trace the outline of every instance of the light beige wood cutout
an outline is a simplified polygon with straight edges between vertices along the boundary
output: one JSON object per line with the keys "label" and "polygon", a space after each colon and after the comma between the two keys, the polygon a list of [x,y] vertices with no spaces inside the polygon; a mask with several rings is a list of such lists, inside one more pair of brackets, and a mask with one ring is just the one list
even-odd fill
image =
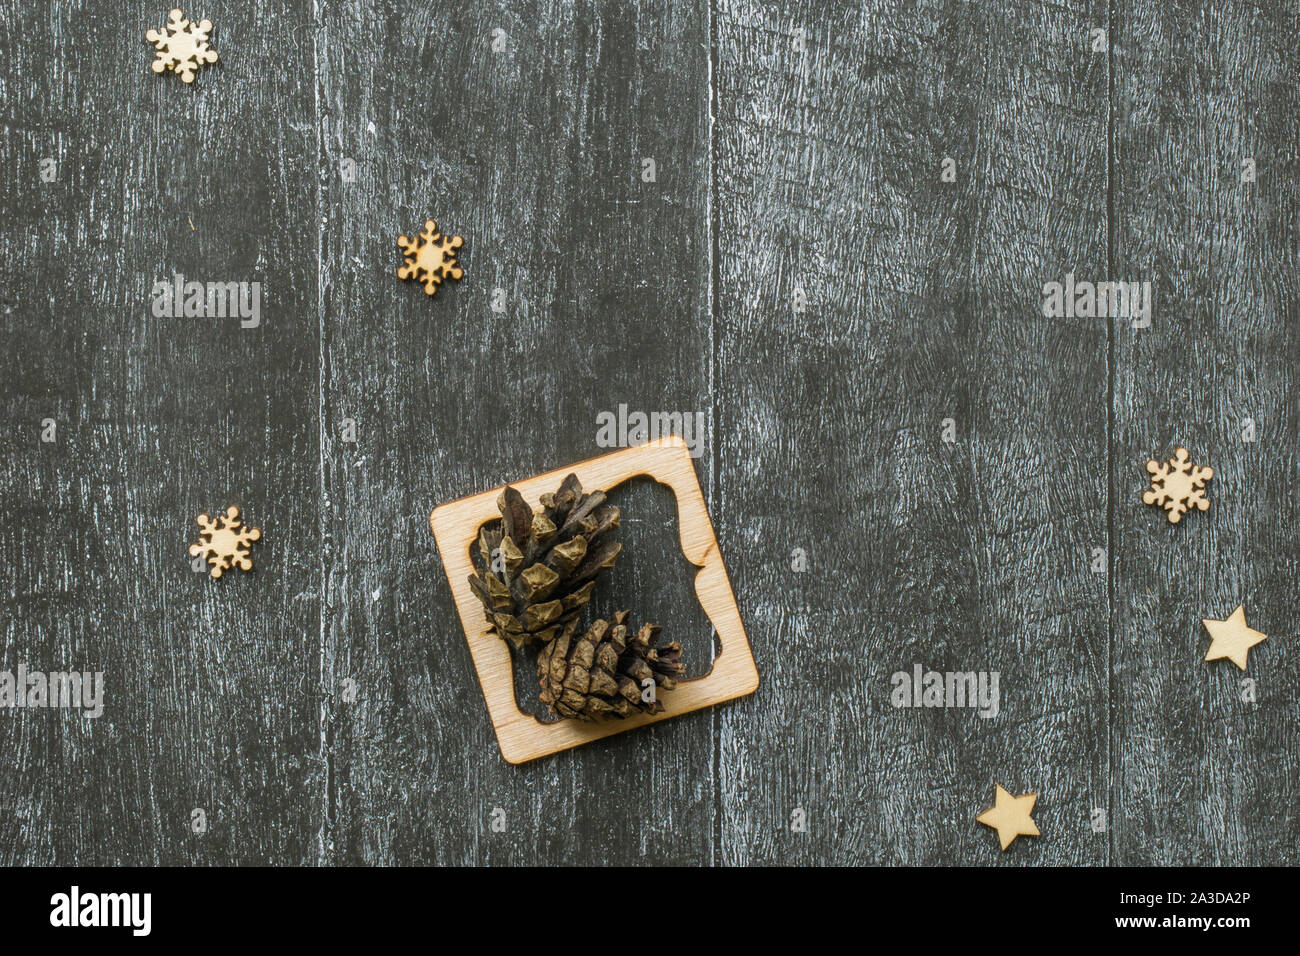
{"label": "light beige wood cutout", "polygon": [[568,473],[576,473],[584,489],[607,491],[633,478],[646,474],[672,489],[677,501],[680,538],[684,556],[699,569],[695,579],[696,596],[717,632],[721,647],[709,674],[680,682],[675,690],[661,694],[664,712],[588,723],[570,719],[547,724],[519,709],[514,692],[511,654],[505,641],[489,633],[482,606],[467,583],[472,570],[471,547],[482,524],[500,517],[496,502],[502,487],[438,506],[429,517],[502,754],[508,762],[517,764],[752,693],[758,687],[758,673],[687,446],[678,436],[672,436],[511,483],[535,508],[540,495],[553,490]]}
{"label": "light beige wood cutout", "polygon": [[1205,485],[1214,475],[1213,468],[1198,466],[1191,462],[1187,449],[1178,447],[1174,456],[1165,463],[1149,460],[1145,467],[1152,476],[1149,489],[1143,493],[1143,501],[1149,505],[1158,505],[1166,510],[1169,522],[1178,523],[1184,515],[1192,510],[1206,511],[1209,506]]}
{"label": "light beige wood cutout", "polygon": [[254,568],[250,555],[250,544],[260,540],[262,533],[260,528],[245,526],[240,516],[240,508],[232,505],[214,520],[204,513],[195,518],[201,529],[199,542],[191,545],[189,551],[191,556],[203,558],[211,565],[210,573],[213,578],[220,578],[225,571],[235,568],[249,572]]}
{"label": "light beige wood cutout", "polygon": [[997,831],[1001,848],[1005,852],[1013,841],[1019,836],[1039,836],[1040,832],[1030,815],[1036,803],[1037,793],[1030,793],[1019,796],[1013,796],[1000,785],[995,786],[995,805],[979,815],[977,821]]}
{"label": "light beige wood cutout", "polygon": [[1205,656],[1204,661],[1229,659],[1244,671],[1248,666],[1248,653],[1250,649],[1267,639],[1267,635],[1248,626],[1244,613],[1244,606],[1239,605],[1228,618],[1222,620],[1214,619],[1203,619],[1202,623],[1211,637],[1211,645]]}
{"label": "light beige wood cutout", "polygon": [[458,263],[456,256],[463,243],[463,239],[460,235],[445,236],[439,231],[435,221],[427,220],[423,231],[413,238],[401,234],[397,241],[404,257],[404,264],[397,269],[398,279],[407,280],[414,278],[422,284],[427,295],[433,296],[442,282],[449,278],[459,281],[463,275],[463,270]]}
{"label": "light beige wood cutout", "polygon": [[194,23],[186,18],[180,8],[171,10],[166,26],[161,30],[147,30],[146,41],[154,46],[157,53],[151,67],[154,73],[162,73],[169,70],[179,75],[184,83],[189,84],[194,81],[196,71],[205,65],[217,62],[218,54],[208,45],[213,24],[207,19]]}

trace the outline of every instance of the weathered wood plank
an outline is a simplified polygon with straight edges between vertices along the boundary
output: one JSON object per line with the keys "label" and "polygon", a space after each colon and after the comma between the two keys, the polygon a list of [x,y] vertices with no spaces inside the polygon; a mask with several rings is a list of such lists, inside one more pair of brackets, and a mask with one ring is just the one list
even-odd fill
{"label": "weathered wood plank", "polygon": [[[1290,692],[1300,677],[1285,628],[1297,614],[1297,313],[1296,12],[1149,2],[985,5],[544,2],[225,5],[208,11],[222,60],[188,87],[151,73],[143,34],[167,16],[123,4],[0,0],[0,222],[0,608],[0,668],[105,670],[104,717],[32,710],[0,714],[0,863],[1296,863],[1300,817],[1292,798],[1300,751]],[[700,478],[764,682],[755,696],[517,768],[501,760],[426,520],[434,504],[596,455],[596,414],[620,408],[708,413]],[[619,489],[627,550],[599,605],[658,619],[703,670],[714,650],[676,539],[669,491],[644,481]],[[1153,324],[1041,317],[1041,286],[1064,277],[1153,281]],[[1001,715],[892,707],[890,675],[913,667],[1000,672]],[[187,567],[194,515],[233,503],[265,531],[253,573],[213,581]],[[1211,510],[1173,526],[1141,503],[1145,462],[1182,444],[1215,469]],[[152,284],[178,273],[199,281],[263,283],[261,323],[151,315]],[[465,238],[466,279],[433,297],[396,278],[396,239],[431,218]],[[1001,853],[975,819],[997,784],[1038,792],[1041,836]],[[1268,638],[1244,675],[1228,662],[1205,663],[1202,617],[1225,617],[1239,602]],[[1093,27],[1108,27],[1111,53],[1090,50]],[[1093,573],[1095,547],[1109,551],[1111,573]]]}
{"label": "weathered wood plank", "polygon": [[[705,410],[709,403],[707,13],[699,4],[514,3],[497,6],[374,2],[327,10],[319,41],[319,86],[327,163],[323,281],[326,354],[324,392],[329,620],[325,684],[333,690],[326,728],[332,760],[330,859],[341,862],[468,863],[709,860],[713,837],[712,726],[708,714],[684,717],[522,767],[507,766],[499,752],[426,521],[436,504],[596,455],[596,415],[604,409]],[[464,238],[465,279],[428,298],[417,286],[396,281],[396,235],[416,231],[428,216]],[[687,642],[708,646],[697,609],[670,603],[644,607],[632,605]],[[671,562],[667,535],[634,540],[641,525],[629,523],[623,540],[642,549],[640,583],[655,582],[646,554]],[[336,171],[345,157],[357,161],[357,181],[344,184]],[[358,444],[340,441],[345,416],[358,422]],[[357,701],[343,702],[337,688],[355,679]],[[504,810],[506,831],[492,832],[490,813]],[[645,158],[655,161],[656,182],[641,180]],[[501,289],[503,312],[493,312],[494,289]]]}
{"label": "weathered wood plank", "polygon": [[[722,716],[720,732],[722,862],[1079,863],[1103,861],[1106,847],[1088,829],[1088,809],[1106,798],[1106,579],[1089,571],[1090,548],[1106,545],[1106,327],[1042,319],[1040,287],[1068,262],[1081,271],[1104,267],[1106,65],[1087,51],[1088,27],[1102,9],[925,3],[912,10],[835,3],[808,8],[720,1],[715,28],[719,218],[718,348],[720,533],[765,686]],[[891,675],[917,664],[940,671],[999,671],[1001,715],[983,720],[970,710],[896,710],[890,703]],[[1045,836],[1004,855],[973,817],[991,803],[995,783],[1041,794],[1036,817]],[[957,182],[940,182],[944,156],[957,160]],[[807,551],[809,572],[792,572],[793,548]],[[954,419],[956,443],[942,441],[943,420]],[[793,831],[795,810],[806,813],[806,832]],[[806,312],[795,310],[796,288],[807,294]]]}
{"label": "weathered wood plank", "polygon": [[[1211,7],[1127,0],[1116,6],[1113,271],[1118,278],[1152,281],[1156,301],[1150,329],[1116,328],[1113,496],[1116,537],[1113,686],[1115,811],[1114,861],[1122,864],[1293,865],[1300,860],[1300,815],[1295,796],[1300,747],[1294,704],[1300,666],[1291,626],[1300,614],[1295,572],[1300,559],[1300,521],[1294,493],[1300,473],[1295,440],[1300,423],[1294,392],[1300,356],[1297,262],[1300,177],[1295,146],[1298,17],[1294,8],[1226,4]],[[1147,458],[1166,459],[1179,445],[1216,472],[1209,484],[1210,509],[1173,524],[1141,501]],[[1226,617],[1241,603],[1250,624],[1270,637],[1251,652],[1245,674],[1229,661],[1204,662],[1209,640],[1200,619]],[[1242,182],[1245,159],[1255,160],[1257,181]],[[1256,683],[1257,701],[1242,700],[1247,679]]]}
{"label": "weathered wood plank", "polygon": [[[2,194],[4,441],[1,476],[7,519],[0,528],[0,661],[8,668],[104,671],[105,711],[96,721],[67,711],[12,711],[0,716],[0,858],[4,863],[131,864],[314,862],[323,806],[316,663],[319,645],[314,183],[315,165],[310,40],[284,4],[228,6],[220,15],[214,40],[224,59],[186,88],[175,76],[154,76],[144,30],[163,25],[166,9],[146,24],[130,4],[6,4],[0,54],[5,63],[0,162],[15,178]],[[154,283],[178,273],[197,281],[261,282],[265,294],[258,328],[242,328],[238,318],[157,318],[150,307]],[[197,539],[196,515],[238,504],[266,534],[254,551],[256,570],[215,581],[190,569],[186,546]],[[39,177],[42,156],[56,160],[58,177],[46,184]],[[57,441],[40,443],[40,421],[57,421]],[[206,835],[190,831],[195,809],[206,815]]]}

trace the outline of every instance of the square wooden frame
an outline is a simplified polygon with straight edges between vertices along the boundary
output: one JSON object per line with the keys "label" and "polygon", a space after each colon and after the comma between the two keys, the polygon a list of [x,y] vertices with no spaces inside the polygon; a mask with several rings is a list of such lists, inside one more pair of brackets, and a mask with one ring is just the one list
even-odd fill
{"label": "square wooden frame", "polygon": [[587,723],[570,719],[547,724],[520,710],[514,692],[511,654],[506,642],[489,633],[482,606],[467,583],[473,569],[471,551],[481,525],[500,516],[496,503],[502,487],[441,505],[430,514],[430,525],[436,540],[503,757],[514,765],[752,693],[760,683],[755,663],[687,446],[680,437],[671,436],[511,483],[536,508],[540,494],[554,490],[568,473],[575,473],[585,489],[608,490],[644,474],[671,488],[676,496],[681,546],[686,559],[699,568],[694,582],[698,599],[719,637],[721,647],[708,674],[682,682],[660,698],[666,707],[663,713]]}

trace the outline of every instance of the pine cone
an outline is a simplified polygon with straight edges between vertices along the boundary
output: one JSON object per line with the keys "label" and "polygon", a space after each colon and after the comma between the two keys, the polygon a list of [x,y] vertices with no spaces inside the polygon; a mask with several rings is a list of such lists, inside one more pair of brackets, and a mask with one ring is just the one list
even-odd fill
{"label": "pine cone", "polygon": [[613,565],[622,547],[604,536],[619,525],[619,508],[607,504],[604,492],[584,493],[575,474],[568,475],[554,494],[543,494],[540,499],[545,513],[534,513],[515,488],[506,487],[497,503],[503,519],[484,526],[480,531],[475,572],[468,581],[483,604],[492,631],[521,647],[533,640],[551,642],[587,603],[599,574]]}
{"label": "pine cone", "polygon": [[578,621],[570,621],[559,636],[540,650],[537,667],[541,690],[540,698],[555,715],[586,720],[607,716],[624,717],[636,712],[659,713],[665,708],[657,699],[643,701],[641,682],[651,677],[659,689],[671,690],[677,686],[673,678],[682,676],[681,645],[676,641],[656,647],[660,627],[646,624],[633,635],[626,625],[628,611],[615,613],[612,623],[598,619],[581,637],[577,636]]}

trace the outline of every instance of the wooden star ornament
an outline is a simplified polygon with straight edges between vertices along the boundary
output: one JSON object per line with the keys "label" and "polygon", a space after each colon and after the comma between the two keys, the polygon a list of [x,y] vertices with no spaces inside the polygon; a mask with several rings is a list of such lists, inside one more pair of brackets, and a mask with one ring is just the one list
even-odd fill
{"label": "wooden star ornament", "polygon": [[1239,605],[1226,620],[1203,619],[1202,623],[1211,636],[1211,644],[1205,656],[1206,661],[1227,658],[1237,665],[1243,671],[1247,669],[1249,650],[1266,639],[1266,635],[1249,627],[1246,622],[1243,606]]}
{"label": "wooden star ornament", "polygon": [[1005,851],[1018,836],[1039,836],[1039,830],[1030,816],[1037,799],[1036,792],[1015,797],[998,784],[995,791],[995,805],[978,816],[976,821],[997,830],[1002,850]]}

